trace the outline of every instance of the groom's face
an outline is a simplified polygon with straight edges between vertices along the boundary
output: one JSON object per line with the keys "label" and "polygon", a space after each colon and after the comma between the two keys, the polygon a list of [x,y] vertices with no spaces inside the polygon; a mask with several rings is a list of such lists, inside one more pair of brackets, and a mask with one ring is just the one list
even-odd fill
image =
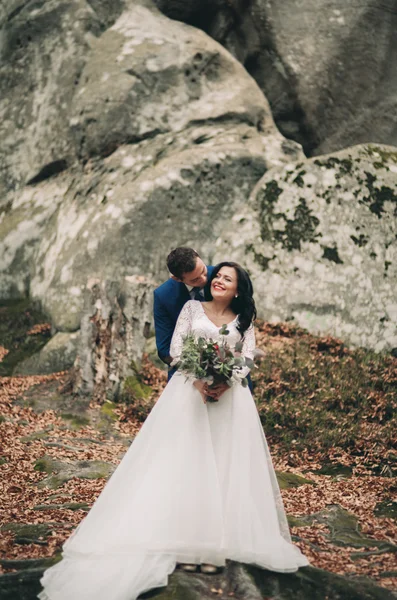
{"label": "groom's face", "polygon": [[198,257],[196,263],[195,269],[192,271],[183,274],[181,281],[187,285],[202,288],[206,285],[208,277],[207,268],[203,261]]}

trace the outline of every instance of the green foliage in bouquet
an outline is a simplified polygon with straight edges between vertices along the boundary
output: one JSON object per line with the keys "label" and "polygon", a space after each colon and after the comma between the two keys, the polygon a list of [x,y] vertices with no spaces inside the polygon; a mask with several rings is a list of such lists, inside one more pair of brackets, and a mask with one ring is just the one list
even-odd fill
{"label": "green foliage in bouquet", "polygon": [[[249,358],[241,355],[243,343],[238,341],[233,350],[224,339],[218,342],[201,337],[196,338],[190,334],[184,338],[182,351],[178,362],[174,365],[179,371],[195,378],[205,381],[209,386],[221,383],[227,383],[230,387],[236,378],[241,377],[241,370],[245,367],[253,368],[254,362]],[[223,336],[227,336],[229,332],[226,325],[223,325],[219,332]],[[244,388],[248,385],[247,377],[239,379]]]}

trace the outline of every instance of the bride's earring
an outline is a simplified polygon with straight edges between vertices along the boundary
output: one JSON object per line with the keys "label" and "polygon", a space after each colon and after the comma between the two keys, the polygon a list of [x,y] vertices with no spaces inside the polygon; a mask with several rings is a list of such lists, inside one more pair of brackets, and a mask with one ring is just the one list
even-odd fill
{"label": "bride's earring", "polygon": [[236,293],[235,298],[238,298],[238,295]]}

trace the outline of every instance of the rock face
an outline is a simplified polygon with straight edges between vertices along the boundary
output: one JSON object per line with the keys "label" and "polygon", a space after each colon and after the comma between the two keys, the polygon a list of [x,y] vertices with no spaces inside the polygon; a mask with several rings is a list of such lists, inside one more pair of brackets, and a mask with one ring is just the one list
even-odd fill
{"label": "rock face", "polygon": [[283,134],[300,142],[308,154],[322,154],[366,141],[397,145],[397,73],[394,67],[397,59],[397,7],[396,0],[387,0],[381,3],[365,0],[359,3],[326,0],[320,3],[315,0],[251,0],[244,2],[217,0],[210,2],[206,0],[156,0],[156,4],[167,15],[199,27],[221,43],[242,62],[264,92],[270,103],[275,120]]}
{"label": "rock face", "polygon": [[[114,279],[115,270],[120,280],[129,275],[153,274],[161,279],[166,276],[164,259],[170,248],[182,244],[197,245],[205,256],[209,256],[227,215],[247,199],[252,188],[268,168],[302,156],[299,147],[283,138],[275,128],[266,99],[242,66],[225,50],[202,32],[169,20],[150,5],[131,4],[99,39],[91,37],[82,46],[70,38],[68,23],[74,18],[75,2],[70,5],[55,2],[65,13],[62,32],[55,31],[61,41],[66,36],[79,59],[79,77],[72,84],[65,78],[65,89],[72,94],[67,109],[69,117],[52,141],[42,132],[44,153],[35,152],[35,166],[15,175],[15,186],[30,180],[30,184],[16,192],[11,184],[2,198],[0,212],[0,298],[29,295],[40,301],[56,330],[73,331],[79,328],[85,286],[88,278]],[[76,162],[67,170],[54,176],[53,160],[65,160],[66,155]],[[43,53],[47,52],[47,36],[56,35],[44,27],[37,41]],[[7,145],[8,162],[16,167],[25,162]],[[29,5],[16,14],[10,11],[9,20],[28,18]],[[33,15],[35,19],[48,14],[42,6]],[[83,3],[92,20],[101,18]],[[52,84],[62,96],[62,82]],[[62,139],[65,152],[57,149]],[[4,96],[11,107],[10,94]],[[79,23],[85,23],[83,10]],[[6,30],[13,30],[7,21]]]}
{"label": "rock face", "polygon": [[253,276],[260,316],[272,321],[294,319],[297,323],[313,332],[335,335],[354,345],[374,348],[376,351],[397,349],[397,304],[396,300],[397,262],[397,153],[395,148],[383,146],[363,146],[348,149],[339,153],[288,165],[281,169],[269,171],[254,190],[249,209],[235,215],[219,240],[216,259],[230,254],[247,266]]}
{"label": "rock face", "polygon": [[[219,259],[237,254],[244,265],[252,261],[260,297],[258,304],[264,317],[295,318],[313,330],[329,330],[356,344],[368,344],[377,349],[395,347],[392,294],[394,237],[388,198],[374,179],[386,170],[370,166],[359,176],[342,174],[344,193],[337,208],[333,203],[309,207],[315,186],[302,175],[304,156],[299,145],[284,138],[275,127],[268,102],[249,71],[270,96],[276,116],[285,131],[317,153],[333,138],[339,145],[351,139],[353,129],[365,137],[381,130],[376,123],[384,123],[385,105],[393,106],[387,82],[382,89],[377,78],[382,66],[387,65],[385,47],[396,15],[379,8],[375,25],[383,34],[370,63],[371,40],[357,65],[356,81],[365,76],[361,63],[372,65],[368,77],[371,94],[340,90],[334,56],[361,38],[371,12],[366,1],[359,10],[327,3],[321,9],[308,0],[302,0],[298,10],[289,3],[255,0],[246,3],[157,1],[158,7],[169,15],[201,27],[225,45],[227,49],[199,29],[168,18],[149,0],[128,1],[82,0],[25,3],[20,0],[7,0],[0,11],[0,139],[0,299],[31,297],[40,304],[55,332],[69,334],[79,330],[88,279],[119,281],[131,276],[147,276],[159,284],[167,276],[164,257],[176,245],[196,246],[205,260],[213,263],[216,239],[223,240],[231,217],[231,239],[242,214],[248,224],[251,216],[259,245],[238,239],[223,246]],[[258,200],[265,208],[246,207],[253,189],[265,174],[263,197],[284,188],[277,202],[284,202],[290,188],[294,226],[289,215],[275,223],[273,200]],[[55,351],[61,359],[52,363],[47,356],[55,356],[50,346],[24,366],[29,372],[70,367],[69,337],[57,337],[65,343]],[[319,182],[319,197],[337,188],[337,170],[327,164],[307,163]],[[358,210],[348,208],[348,185],[356,186]],[[364,202],[378,190],[380,215]],[[369,116],[366,130],[353,124],[357,114]],[[383,95],[377,120],[371,111],[378,94]],[[392,163],[384,187],[392,191]],[[313,276],[319,283],[311,295],[299,286],[313,287]],[[393,125],[387,120],[388,140],[394,141]],[[282,166],[294,164],[287,182]],[[354,65],[348,62],[343,65],[345,79]],[[285,266],[293,253],[296,271]],[[305,244],[312,244],[314,255],[307,258]],[[388,61],[393,55],[395,42],[389,42]],[[312,40],[313,31],[320,34],[321,45]],[[342,254],[355,250],[352,263]],[[331,94],[335,99],[332,105],[323,100]],[[324,182],[322,172],[329,174],[331,184]],[[359,276],[358,260],[367,272]],[[336,235],[337,219],[344,225]],[[269,262],[265,277],[258,276]],[[347,277],[356,288],[348,290]],[[269,250],[273,239],[278,251]],[[276,228],[286,226],[285,236]],[[299,17],[310,13],[310,21]],[[374,154],[367,162],[378,162]],[[270,296],[267,286],[275,286]]]}
{"label": "rock face", "polygon": [[[357,581],[310,567],[306,567],[293,574],[279,574],[253,567],[230,562],[222,575],[208,576],[197,574],[188,574],[178,570],[170,576],[168,587],[150,591],[139,596],[140,599],[153,598],[160,600],[211,600],[215,594],[231,596],[237,600],[261,600],[266,597],[282,600],[346,600],[396,600],[393,592],[366,581]],[[45,569],[51,566],[60,558],[58,556],[51,559],[16,561],[9,561],[3,566],[13,568],[17,571],[0,575],[0,589],[2,600],[35,600],[41,589],[39,581]]]}
{"label": "rock face", "polygon": [[73,162],[76,154],[75,145],[69,123],[71,102],[77,88],[87,53],[94,38],[99,36],[108,22],[115,19],[122,5],[120,0],[108,3],[106,16],[92,8],[100,3],[82,0],[42,2],[31,3],[20,0],[5,0],[0,15],[0,54],[1,58],[0,77],[0,162],[2,166],[0,173],[0,191],[15,188],[28,181],[36,181],[63,170]]}

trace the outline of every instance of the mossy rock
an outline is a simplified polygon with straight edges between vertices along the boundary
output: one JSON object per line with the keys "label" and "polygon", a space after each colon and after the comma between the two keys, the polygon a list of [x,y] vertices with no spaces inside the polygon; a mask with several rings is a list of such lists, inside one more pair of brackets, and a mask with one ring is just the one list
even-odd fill
{"label": "mossy rock", "polygon": [[139,374],[130,376],[125,379],[123,384],[120,396],[120,400],[130,406],[135,417],[142,422],[145,420],[153,407],[154,403],[153,392],[152,388],[141,381]]}
{"label": "mossy rock", "polygon": [[34,563],[29,561],[27,569],[22,566],[25,561],[21,562],[21,568],[15,572],[0,574],[0,596],[1,600],[37,600],[37,596],[42,589],[40,580],[45,570],[57,562],[61,559],[61,555],[57,555],[48,559],[42,559],[38,566],[34,566]]}
{"label": "mossy rock", "polygon": [[57,332],[38,352],[18,363],[13,371],[13,375],[30,375],[55,373],[70,369],[73,365],[76,358],[79,339],[79,332]]}
{"label": "mossy rock", "polygon": [[85,450],[84,449],[68,445],[69,444],[64,444],[60,442],[44,442],[44,446],[49,448],[51,447],[58,448],[72,452],[82,452]]}
{"label": "mossy rock", "polygon": [[[45,411],[49,410],[53,410],[68,423],[69,428],[77,429],[90,423],[89,416],[89,410],[90,398],[77,396],[71,393],[64,393],[60,391],[60,385],[62,385],[58,379],[48,379],[32,386],[14,401],[17,406],[30,407],[35,413],[40,414]],[[43,430],[44,431],[53,429],[53,425],[50,425]]]}
{"label": "mossy rock", "polygon": [[101,406],[100,411],[101,415],[107,418],[111,421],[115,421],[118,420],[118,416],[115,412],[117,405],[113,402],[106,400],[104,404]]}
{"label": "mossy rock", "polygon": [[73,494],[67,493],[60,491],[62,492],[59,492],[49,495],[47,499],[50,500],[55,500],[61,498],[72,498],[73,496]]}
{"label": "mossy rock", "polygon": [[316,485],[314,482],[299,475],[277,471],[276,472],[277,479],[280,489],[285,489],[298,487],[305,484]]}
{"label": "mossy rock", "polygon": [[[229,561],[221,575],[207,576],[196,573],[190,574],[177,570],[170,576],[168,588],[162,588],[145,593],[139,596],[139,600],[209,600],[216,597],[223,598],[232,597],[236,600],[259,600],[263,599],[286,600],[395,600],[394,594],[384,588],[380,587],[368,580],[353,580],[349,578],[311,567],[300,568],[296,573],[285,574],[273,572],[250,565],[243,565]],[[213,590],[221,590],[218,596]]]}
{"label": "mossy rock", "polygon": [[151,397],[152,392],[152,388],[141,381],[139,375],[134,375],[126,378],[122,386],[122,395],[124,400],[133,399],[142,400],[146,400]]}
{"label": "mossy rock", "polygon": [[[152,598],[156,598],[156,600],[208,600],[215,595],[210,592],[209,587],[218,589],[218,582],[219,578],[211,578],[209,582],[203,581],[199,575],[192,577],[181,571],[176,571],[169,579],[169,583],[167,587],[159,590],[152,590],[137,597],[141,600]],[[212,585],[209,586],[210,581]]]}
{"label": "mossy rock", "polygon": [[10,523],[3,525],[0,529],[2,531],[6,531],[14,533],[14,542],[17,544],[25,544],[36,543],[43,545],[47,545],[46,538],[51,534],[52,528],[49,524],[29,524]]}
{"label": "mossy rock", "polygon": [[80,414],[66,413],[61,413],[61,418],[66,421],[69,428],[73,430],[77,430],[90,424],[90,419],[85,416]]}
{"label": "mossy rock", "polygon": [[380,517],[387,517],[393,519],[397,519],[397,502],[393,500],[389,499],[379,503],[375,506],[374,515]]}
{"label": "mossy rock", "polygon": [[323,475],[329,475],[335,478],[335,479],[348,478],[352,476],[353,468],[347,465],[343,465],[339,463],[328,463],[323,465],[319,470],[313,471],[313,473]]}
{"label": "mossy rock", "polygon": [[59,463],[50,457],[43,457],[35,461],[33,469],[40,472],[51,473],[56,470],[58,466],[61,463]]}
{"label": "mossy rock", "polygon": [[18,571],[22,570],[39,568],[46,569],[52,566],[61,560],[62,558],[61,554],[57,554],[51,557],[47,557],[36,559],[17,559],[13,560],[5,559],[0,559],[0,564],[3,568],[10,569],[14,569]]}
{"label": "mossy rock", "polygon": [[328,538],[331,543],[344,547],[365,548],[375,547],[387,551],[397,551],[397,546],[388,542],[374,539],[361,534],[358,519],[352,514],[338,505],[330,505],[321,511],[307,516],[301,517],[308,525],[314,522],[327,525],[331,531]]}
{"label": "mossy rock", "polygon": [[380,574],[379,573],[379,577],[384,578],[397,577],[397,570],[392,570],[394,571],[386,571]]}
{"label": "mossy rock", "polygon": [[[273,598],[279,600],[396,600],[393,592],[362,579],[352,579],[311,567],[304,567],[295,573],[283,574],[273,572],[249,565],[243,565],[229,561],[222,573],[212,576],[208,576],[197,573],[190,574],[177,570],[169,578],[168,587],[154,589],[139,596],[140,600],[154,599],[159,600],[212,600],[216,597],[225,598],[232,597],[236,600],[259,600],[263,598]],[[17,572],[0,575],[0,593],[2,600],[35,600],[41,588],[39,581],[44,570],[59,560],[60,556],[58,555],[37,565],[32,561],[7,561],[14,563]],[[221,595],[215,594],[214,590],[223,590]]]}
{"label": "mossy rock", "polygon": [[69,480],[75,477],[85,479],[91,479],[108,478],[115,469],[115,465],[101,461],[76,461],[72,463],[64,463],[55,460],[48,456],[44,456],[35,462],[34,469],[48,474],[48,476],[37,484],[39,488],[47,487],[51,489],[56,489],[60,487]]}
{"label": "mossy rock", "polygon": [[49,437],[50,433],[50,432],[52,428],[49,428],[44,430],[35,432],[31,434],[21,437],[20,440],[22,442],[27,443],[32,441],[45,439]]}
{"label": "mossy rock", "polygon": [[42,504],[34,506],[34,510],[73,510],[71,511],[79,510],[83,510],[88,511],[90,507],[87,503],[64,503],[62,504]]}
{"label": "mossy rock", "polygon": [[291,515],[287,515],[287,518],[289,527],[303,527],[308,525],[307,520],[306,522],[304,518],[298,517]]}
{"label": "mossy rock", "polygon": [[286,574],[276,573],[260,569],[253,566],[247,566],[246,570],[251,576],[263,598],[277,598],[277,600],[394,600],[395,596],[392,592],[373,583],[369,580],[355,580],[319,569],[312,567],[306,567],[299,569],[296,573]]}
{"label": "mossy rock", "polygon": [[106,442],[101,440],[98,440],[93,438],[81,437],[82,438],[78,437],[80,438],[75,438],[76,443],[77,442],[81,442],[89,445],[94,444],[96,444],[102,446],[106,445]]}

